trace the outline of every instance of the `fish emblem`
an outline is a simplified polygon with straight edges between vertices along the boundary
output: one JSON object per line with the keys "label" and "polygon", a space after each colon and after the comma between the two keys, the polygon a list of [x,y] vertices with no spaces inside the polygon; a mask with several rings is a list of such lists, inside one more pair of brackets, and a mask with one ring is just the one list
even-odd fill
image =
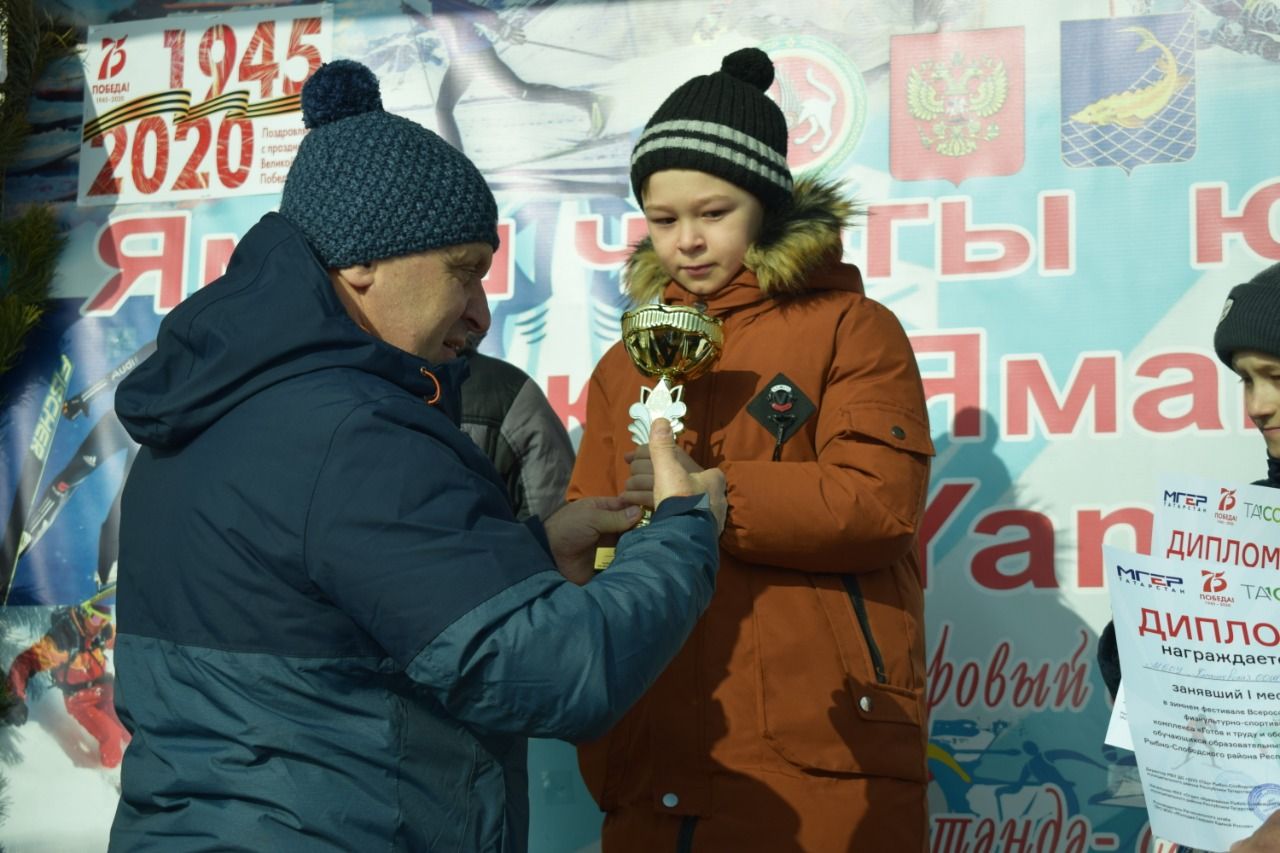
{"label": "fish emblem", "polygon": [[1155,64],[1161,76],[1155,83],[1139,88],[1108,95],[1084,107],[1069,117],[1072,121],[1096,126],[1113,125],[1131,129],[1140,128],[1166,108],[1178,92],[1190,82],[1191,78],[1179,73],[1176,59],[1168,47],[1158,40],[1152,32],[1140,26],[1126,27],[1120,31],[1138,34],[1141,39],[1135,53],[1157,47],[1161,54]]}

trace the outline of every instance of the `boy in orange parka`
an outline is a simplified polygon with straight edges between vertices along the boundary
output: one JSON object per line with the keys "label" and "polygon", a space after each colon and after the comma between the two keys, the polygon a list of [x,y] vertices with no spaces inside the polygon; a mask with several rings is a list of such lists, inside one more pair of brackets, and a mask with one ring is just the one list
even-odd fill
{"label": "boy in orange parka", "polygon": [[[892,312],[864,296],[858,269],[841,261],[841,232],[855,212],[833,187],[814,180],[793,181],[786,161],[787,131],[781,110],[764,94],[775,74],[766,53],[748,48],[726,56],[720,72],[694,78],[677,89],[652,117],[633,152],[631,179],[650,231],[629,259],[624,278],[633,303],[702,304],[724,323],[724,352],[708,372],[684,387],[688,413],[677,441],[689,468],[718,466],[726,475],[730,513],[720,541],[721,569],[712,603],[681,652],[645,696],[605,738],[580,746],[580,765],[589,789],[604,812],[603,851],[919,851],[927,842],[923,603],[917,560],[917,539],[933,452],[919,372],[906,336]],[[634,448],[626,429],[644,379],[618,344],[603,357],[590,380],[587,421],[568,498],[621,492],[636,503],[651,505],[652,474],[646,447]]]}

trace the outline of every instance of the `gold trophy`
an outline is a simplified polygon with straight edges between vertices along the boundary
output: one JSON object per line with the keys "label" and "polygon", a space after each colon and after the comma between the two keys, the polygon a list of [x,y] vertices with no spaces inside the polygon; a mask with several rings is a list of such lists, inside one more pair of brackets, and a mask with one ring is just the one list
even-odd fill
{"label": "gold trophy", "polygon": [[[678,306],[650,304],[625,312],[621,320],[623,344],[636,367],[645,375],[660,377],[653,388],[641,386],[639,402],[632,404],[628,412],[633,419],[628,429],[636,445],[648,444],[650,425],[655,418],[666,418],[671,424],[673,434],[679,435],[683,428],[682,419],[688,410],[683,399],[684,386],[676,383],[695,378],[705,372],[719,356],[723,347],[722,321],[705,313],[702,306]],[[613,560],[614,548],[597,548],[595,568],[600,571]],[[647,507],[638,525],[648,524],[651,513]]]}

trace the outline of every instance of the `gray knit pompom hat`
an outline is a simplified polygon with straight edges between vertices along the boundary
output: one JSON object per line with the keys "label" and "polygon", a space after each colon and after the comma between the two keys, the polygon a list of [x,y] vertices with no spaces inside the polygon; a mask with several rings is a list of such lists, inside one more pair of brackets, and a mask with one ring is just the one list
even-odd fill
{"label": "gray knit pompom hat", "polygon": [[304,123],[310,130],[302,142],[286,178],[279,212],[302,231],[325,268],[333,269],[476,241],[498,248],[496,204],[492,192],[474,164],[431,130],[383,110],[377,78],[364,64],[349,60],[338,60],[322,65],[303,86],[301,99]]}
{"label": "gray knit pompom hat", "polygon": [[1238,285],[1231,290],[1225,303],[1214,337],[1215,350],[1220,359],[1231,368],[1234,352],[1245,350],[1257,351],[1268,355],[1280,357],[1280,262],[1261,271],[1248,282]]}

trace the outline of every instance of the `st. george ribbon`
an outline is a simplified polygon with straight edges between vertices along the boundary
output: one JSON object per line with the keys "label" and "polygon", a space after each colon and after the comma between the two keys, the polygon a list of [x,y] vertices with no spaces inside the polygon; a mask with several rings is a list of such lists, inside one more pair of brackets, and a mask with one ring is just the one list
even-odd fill
{"label": "st. george ribbon", "polygon": [[[645,375],[660,378],[653,388],[641,386],[639,402],[632,404],[628,413],[634,419],[627,429],[637,445],[648,444],[651,421],[665,417],[671,424],[673,434],[678,435],[683,428],[682,420],[687,410],[683,397],[684,386],[678,383],[696,378],[710,368],[723,350],[723,326],[720,320],[705,313],[702,306],[648,304],[624,313],[621,320],[623,345],[635,366]],[[613,559],[614,549],[610,547],[597,548],[595,564],[597,571],[606,568]],[[646,508],[639,525],[647,524],[651,511]]]}

